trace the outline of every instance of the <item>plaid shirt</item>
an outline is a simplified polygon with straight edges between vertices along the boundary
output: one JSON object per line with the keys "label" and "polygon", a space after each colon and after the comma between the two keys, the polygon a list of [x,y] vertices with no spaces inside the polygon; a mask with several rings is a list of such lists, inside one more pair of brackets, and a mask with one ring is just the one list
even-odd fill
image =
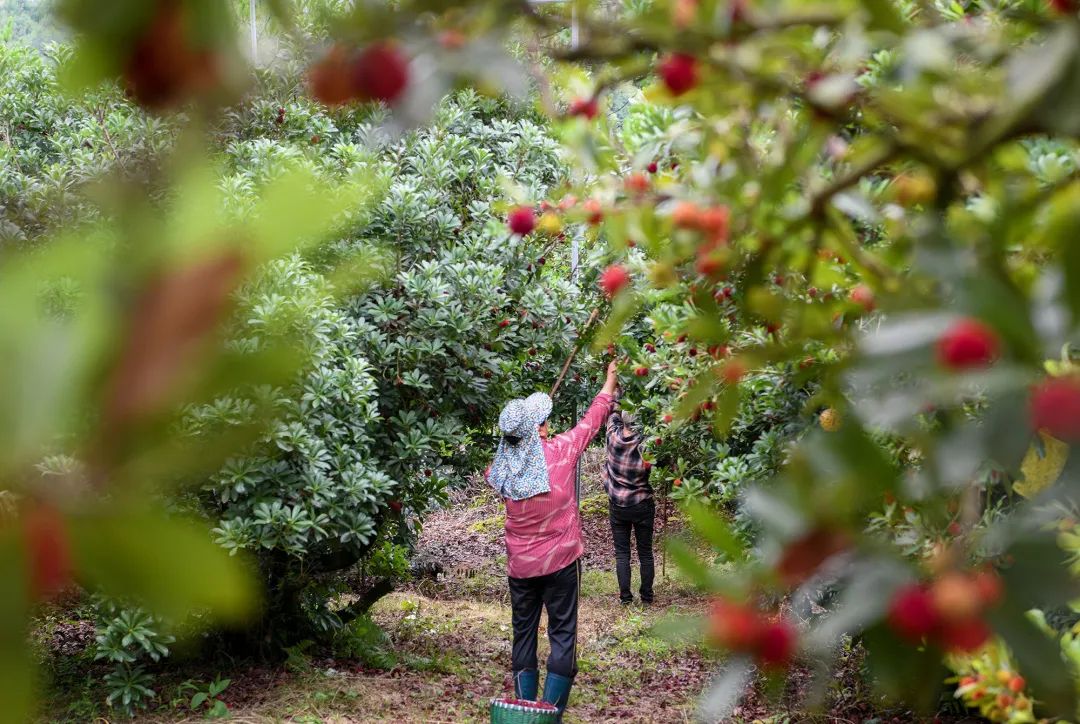
{"label": "plaid shirt", "polygon": [[640,448],[642,440],[641,435],[625,428],[619,412],[611,412],[608,417],[606,427],[606,445],[607,457],[602,478],[606,490],[613,504],[624,507],[632,506],[653,499],[653,491],[649,483],[651,465],[642,459]]}

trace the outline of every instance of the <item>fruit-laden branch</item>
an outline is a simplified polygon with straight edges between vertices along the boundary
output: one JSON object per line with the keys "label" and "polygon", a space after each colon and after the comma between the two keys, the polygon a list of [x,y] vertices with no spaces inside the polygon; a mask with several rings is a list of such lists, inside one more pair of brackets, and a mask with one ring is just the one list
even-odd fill
{"label": "fruit-laden branch", "polygon": [[554,397],[562,383],[568,371],[568,370],[581,346],[581,340],[585,334],[591,327],[596,320],[599,314],[599,309],[594,309],[585,326],[578,335],[578,340],[564,364],[558,377],[551,391],[550,396]]}

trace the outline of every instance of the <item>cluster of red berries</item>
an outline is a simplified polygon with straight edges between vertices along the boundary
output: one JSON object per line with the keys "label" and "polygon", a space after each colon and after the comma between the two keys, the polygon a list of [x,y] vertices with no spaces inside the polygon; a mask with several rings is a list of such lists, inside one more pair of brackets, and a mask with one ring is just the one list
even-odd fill
{"label": "cluster of red berries", "polygon": [[778,615],[768,616],[750,606],[721,598],[714,602],[709,619],[708,637],[714,644],[733,652],[751,654],[762,667],[774,669],[787,667],[794,658],[798,644],[798,635],[794,624]]}
{"label": "cluster of red berries", "polygon": [[396,44],[388,41],[380,41],[371,44],[359,51],[348,48],[340,44],[334,45],[309,71],[309,80],[312,96],[328,106],[338,106],[353,102],[381,101],[391,105],[399,100],[407,88],[410,78],[409,59]]}
{"label": "cluster of red berries", "polygon": [[901,588],[893,595],[888,612],[888,624],[899,637],[911,643],[921,643],[928,640],[947,651],[969,652],[978,649],[990,638],[991,631],[985,620],[985,612],[1000,601],[1002,594],[1002,584],[997,574],[991,570],[975,571],[949,571],[930,583],[914,583]]}

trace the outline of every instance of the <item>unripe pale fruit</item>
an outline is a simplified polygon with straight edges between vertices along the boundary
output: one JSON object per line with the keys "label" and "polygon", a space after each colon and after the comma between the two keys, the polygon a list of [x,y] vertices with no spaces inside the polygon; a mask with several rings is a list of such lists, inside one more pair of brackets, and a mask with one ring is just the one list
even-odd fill
{"label": "unripe pale fruit", "polygon": [[552,211],[547,211],[540,216],[537,228],[543,233],[550,235],[555,235],[561,232],[563,229],[562,223],[557,214]]}
{"label": "unripe pale fruit", "polygon": [[835,408],[828,408],[819,415],[819,423],[822,429],[828,432],[836,432],[842,427],[842,421],[840,413]]}
{"label": "unripe pale fruit", "polygon": [[893,197],[898,204],[905,206],[924,205],[931,202],[936,194],[936,183],[932,176],[924,172],[912,172],[899,175],[892,181],[891,188]]}

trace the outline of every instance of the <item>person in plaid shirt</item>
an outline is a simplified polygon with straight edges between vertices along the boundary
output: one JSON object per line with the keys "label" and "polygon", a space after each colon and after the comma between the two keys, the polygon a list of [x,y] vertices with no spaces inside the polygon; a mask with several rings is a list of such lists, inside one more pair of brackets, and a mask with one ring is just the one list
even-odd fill
{"label": "person in plaid shirt", "polygon": [[636,540],[641,575],[640,595],[642,603],[651,604],[653,600],[654,562],[652,545],[655,511],[653,492],[649,482],[651,465],[643,460],[640,449],[643,438],[628,412],[615,410],[608,415],[606,429],[606,448],[607,456],[602,480],[609,497],[609,518],[612,530],[616,561],[616,570],[620,591],[620,601],[624,604],[632,603],[630,554],[631,530]]}

